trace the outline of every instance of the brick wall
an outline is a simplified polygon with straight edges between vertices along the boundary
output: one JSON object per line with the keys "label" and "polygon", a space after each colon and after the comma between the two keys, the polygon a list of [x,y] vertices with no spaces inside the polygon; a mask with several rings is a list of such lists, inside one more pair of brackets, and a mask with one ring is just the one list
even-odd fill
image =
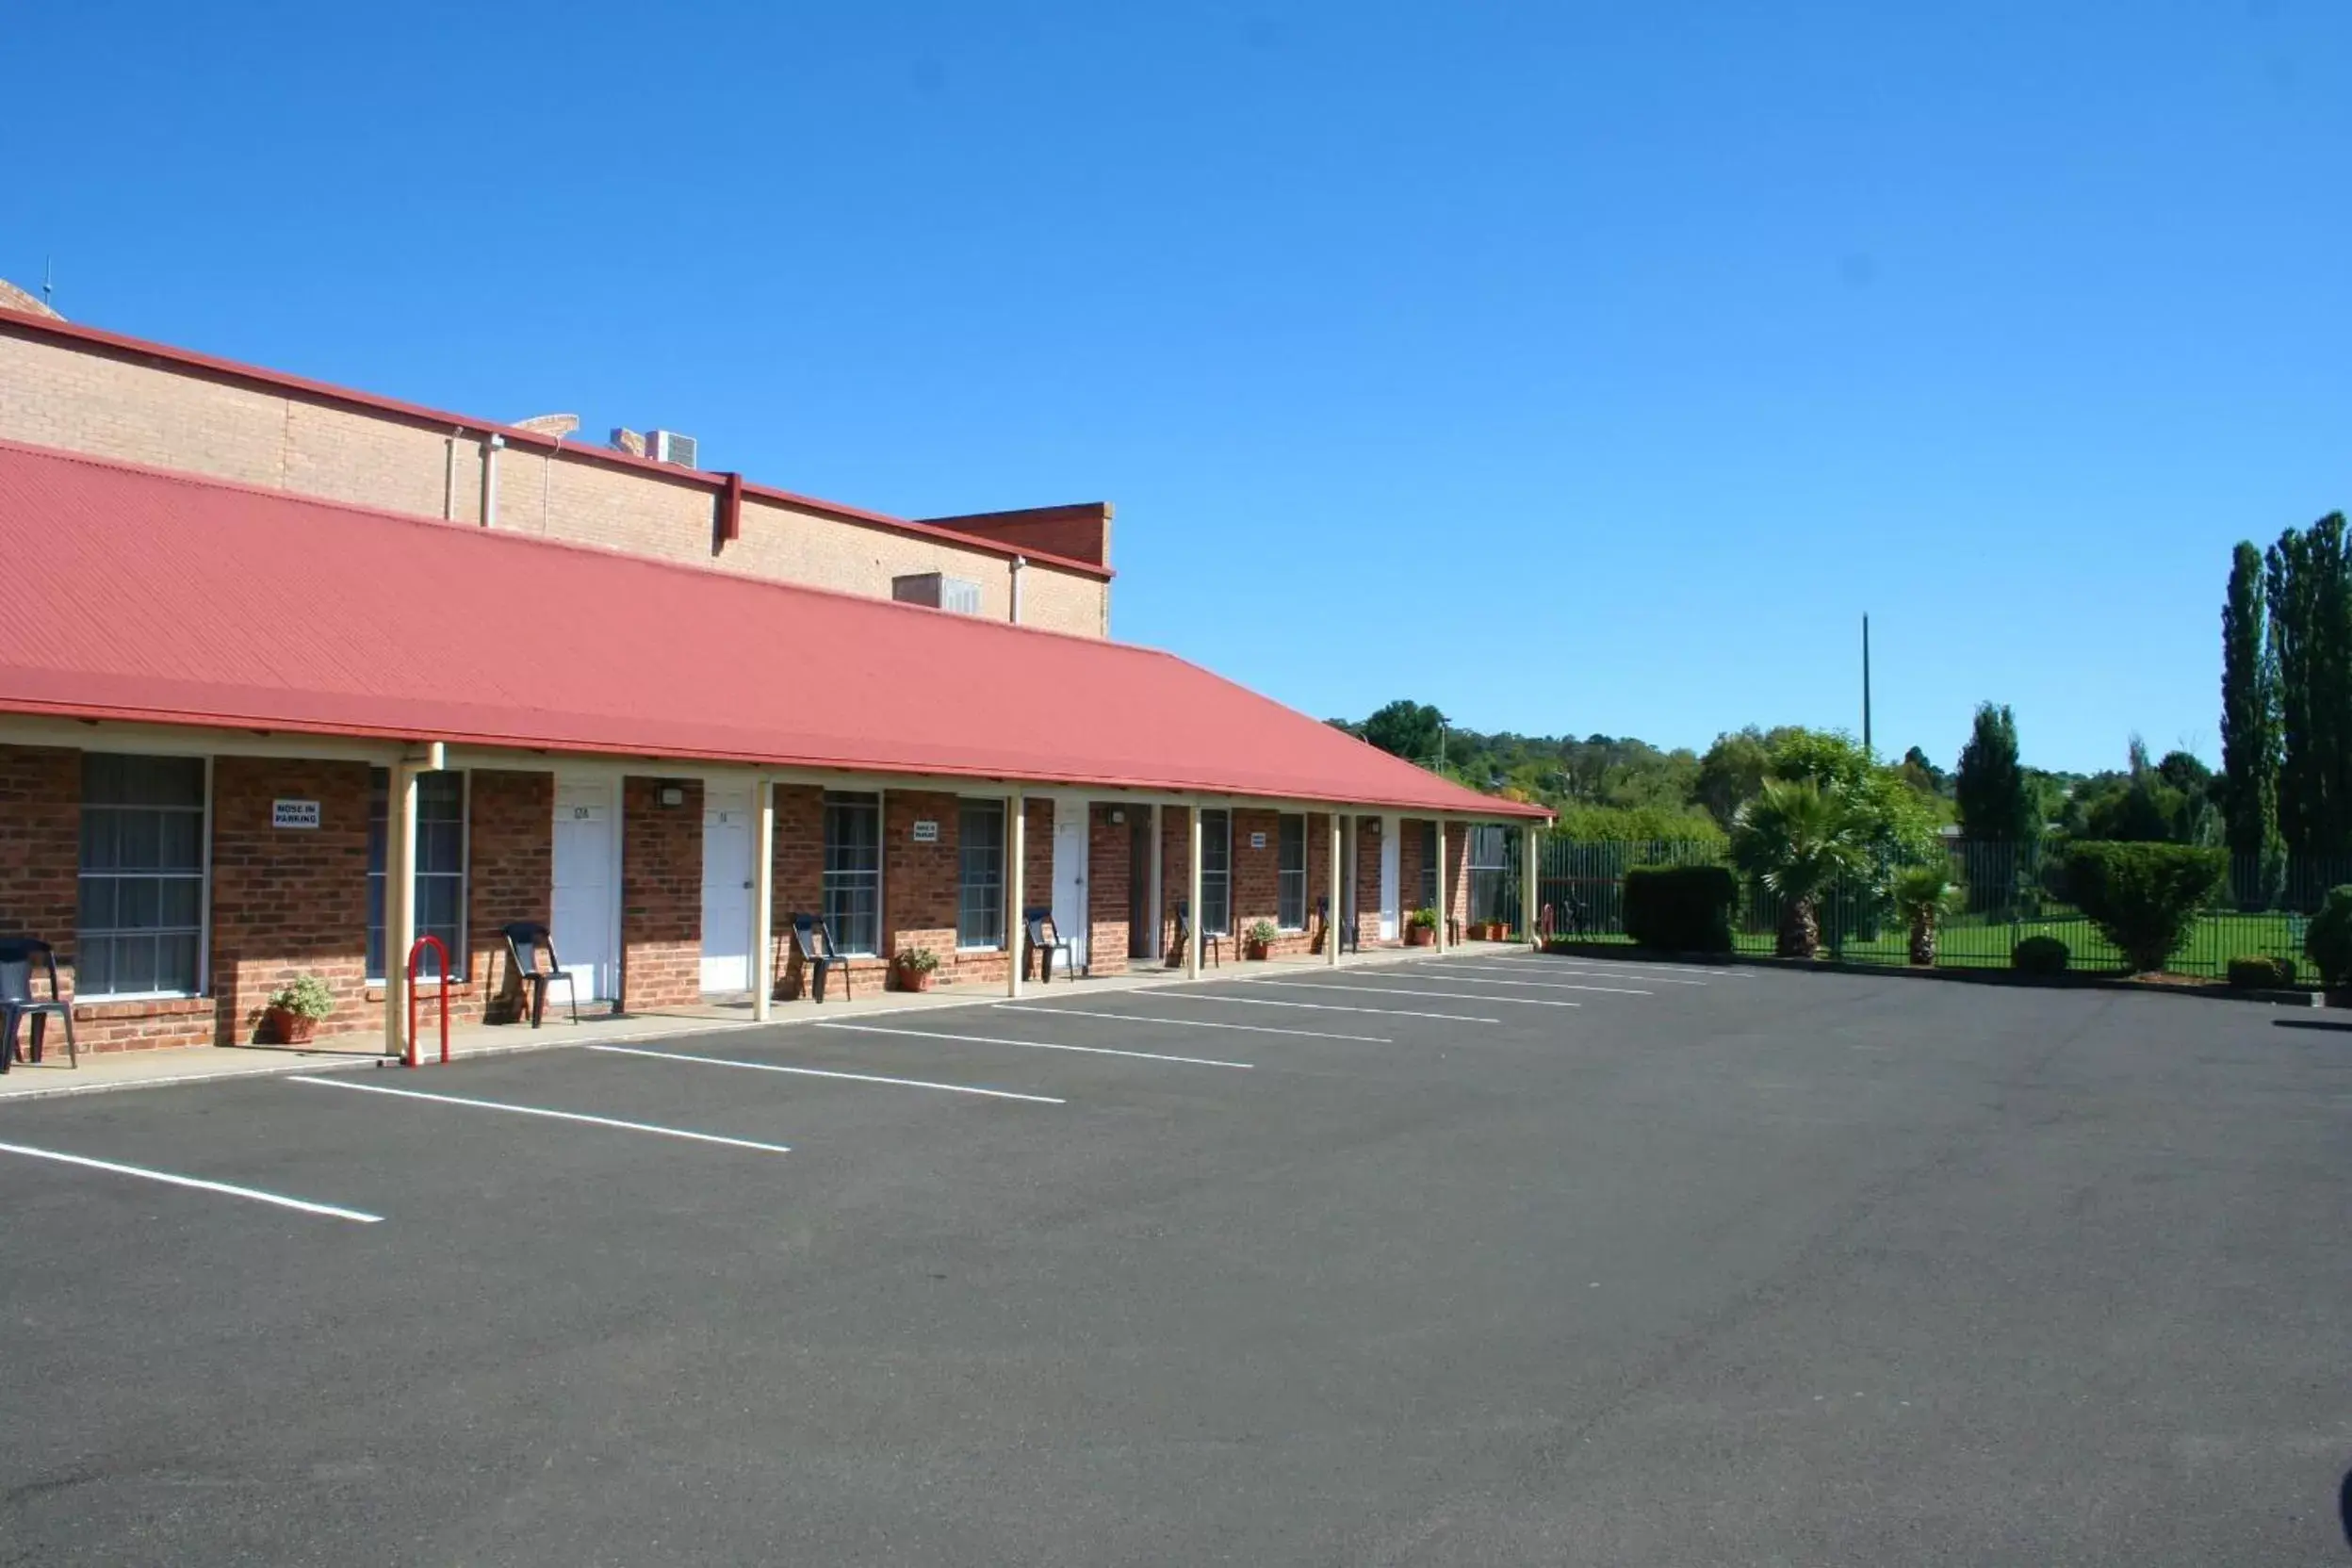
{"label": "brick wall", "polygon": [[1114,823],[1111,818],[1115,809],[1128,816],[1139,808],[1095,805],[1089,808],[1089,865],[1087,874],[1089,917],[1088,952],[1089,973],[1100,975],[1125,972],[1129,966],[1129,938],[1132,914],[1132,829],[1128,822]]}
{"label": "brick wall", "polygon": [[1184,956],[1177,944],[1177,907],[1189,900],[1191,808],[1172,806],[1161,809],[1162,890],[1160,948],[1165,965],[1181,966]]}
{"label": "brick wall", "polygon": [[774,792],[772,972],[775,997],[793,996],[800,988],[798,957],[792,922],[798,915],[817,916],[823,912],[823,791],[813,786],[777,785]]}
{"label": "brick wall", "polygon": [[[484,520],[485,442],[480,432],[454,437],[446,424],[198,369],[126,350],[48,334],[29,322],[0,321],[0,437],[100,455],[418,515]],[[498,453],[495,496],[497,527],[887,599],[893,576],[939,570],[981,584],[985,614],[1003,620],[1010,613],[1010,561],[1006,555],[754,497],[744,500],[741,539],[712,555],[719,490],[710,478],[599,461],[591,443],[573,443],[560,454],[516,443]],[[1023,622],[1084,635],[1106,635],[1109,585],[1100,579],[1032,562],[1023,580]]]}
{"label": "brick wall", "polygon": [[[953,794],[893,791],[885,795],[884,883],[885,949],[891,954],[916,947],[928,948],[939,960],[934,986],[1003,984],[1009,961],[1004,948],[958,950],[957,939],[961,866],[961,798]],[[937,842],[914,842],[913,828],[918,820],[938,824]]]}
{"label": "brick wall", "polygon": [[[324,980],[335,998],[335,1011],[316,1026],[319,1037],[379,1029],[382,1016],[368,1005],[364,961],[368,910],[370,770],[365,762],[219,757],[213,761],[211,982],[217,1016],[204,1039],[183,1043],[255,1042],[267,993],[306,974]],[[318,801],[320,812],[318,829],[273,828],[272,803],[280,797]]]}
{"label": "brick wall", "polygon": [[[622,919],[622,1006],[636,1012],[697,1004],[700,999],[703,787],[700,780],[629,776],[623,783]],[[679,806],[663,805],[660,797],[664,788],[680,789],[684,798]]]}
{"label": "brick wall", "polygon": [[453,999],[452,1017],[510,1023],[521,1018],[522,991],[513,973],[501,927],[519,921],[551,923],[553,774],[479,770],[468,777],[470,876],[468,885],[466,995]]}
{"label": "brick wall", "polygon": [[78,910],[81,760],[76,750],[0,745],[0,933],[39,937],[57,948],[61,987],[72,991],[72,958]]}

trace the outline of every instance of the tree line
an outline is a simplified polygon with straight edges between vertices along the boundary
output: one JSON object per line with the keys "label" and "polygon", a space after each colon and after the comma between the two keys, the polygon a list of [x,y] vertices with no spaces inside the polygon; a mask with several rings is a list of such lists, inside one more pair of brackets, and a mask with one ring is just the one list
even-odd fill
{"label": "tree line", "polygon": [[2337,856],[2352,852],[2352,567],[2344,515],[2336,512],[2301,530],[2288,530],[2265,551],[2245,541],[2235,547],[2223,606],[2222,805],[2229,845],[2268,866],[2290,856]]}

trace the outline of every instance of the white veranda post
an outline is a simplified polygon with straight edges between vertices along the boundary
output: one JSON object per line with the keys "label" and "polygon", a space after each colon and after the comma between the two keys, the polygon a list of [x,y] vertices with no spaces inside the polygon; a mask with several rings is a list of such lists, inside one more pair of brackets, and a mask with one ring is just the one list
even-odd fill
{"label": "white veranda post", "polygon": [[1008,798],[1004,838],[1006,861],[1002,881],[1004,891],[1004,941],[1009,959],[1006,987],[1007,997],[1017,999],[1022,994],[1022,972],[1025,961],[1025,923],[1021,919],[1027,895],[1025,885],[1026,836],[1024,793],[1016,790]]}
{"label": "white veranda post", "polygon": [[1329,832],[1328,899],[1325,931],[1328,966],[1336,967],[1340,960],[1340,934],[1349,914],[1341,907],[1343,882],[1341,860],[1343,847],[1342,818],[1338,810],[1334,809],[1328,814]]}
{"label": "white veranda post", "polygon": [[756,1021],[766,1021],[772,1017],[774,984],[774,888],[775,788],[773,779],[762,777],[756,781],[754,898],[752,949],[753,1014]]}
{"label": "white veranda post", "polygon": [[1437,921],[1432,940],[1434,950],[1442,954],[1446,948],[1446,832],[1443,818],[1434,820],[1433,842],[1435,860],[1435,871],[1432,880],[1434,890],[1433,909]]}

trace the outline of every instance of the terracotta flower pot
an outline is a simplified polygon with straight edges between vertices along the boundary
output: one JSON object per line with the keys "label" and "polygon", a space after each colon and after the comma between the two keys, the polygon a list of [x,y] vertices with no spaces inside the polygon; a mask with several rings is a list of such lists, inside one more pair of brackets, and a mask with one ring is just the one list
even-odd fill
{"label": "terracotta flower pot", "polygon": [[1267,943],[1255,940],[1248,940],[1245,945],[1245,956],[1247,959],[1263,961],[1268,957],[1269,948]]}
{"label": "terracotta flower pot", "polygon": [[1406,931],[1406,945],[1413,947],[1432,945],[1434,939],[1434,927],[1420,925],[1410,925]]}
{"label": "terracotta flower pot", "polygon": [[282,1007],[273,1006],[266,1009],[264,1020],[266,1031],[272,1042],[286,1045],[308,1043],[315,1037],[318,1020]]}
{"label": "terracotta flower pot", "polygon": [[906,991],[927,991],[932,988],[937,971],[918,971],[900,966],[896,972],[899,989]]}

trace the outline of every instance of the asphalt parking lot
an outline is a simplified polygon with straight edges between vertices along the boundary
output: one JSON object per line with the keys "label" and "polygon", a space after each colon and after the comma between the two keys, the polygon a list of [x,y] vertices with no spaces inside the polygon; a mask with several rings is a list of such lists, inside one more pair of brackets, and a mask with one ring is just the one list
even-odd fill
{"label": "asphalt parking lot", "polygon": [[1026,1002],[501,1058],[412,1072],[367,1069],[0,1107],[0,1563],[918,1563],[2272,1564],[2348,1561],[2337,1498],[2352,1457],[2352,1036],[2264,1007],[2124,995],[1494,956],[1110,994],[1055,988]]}

